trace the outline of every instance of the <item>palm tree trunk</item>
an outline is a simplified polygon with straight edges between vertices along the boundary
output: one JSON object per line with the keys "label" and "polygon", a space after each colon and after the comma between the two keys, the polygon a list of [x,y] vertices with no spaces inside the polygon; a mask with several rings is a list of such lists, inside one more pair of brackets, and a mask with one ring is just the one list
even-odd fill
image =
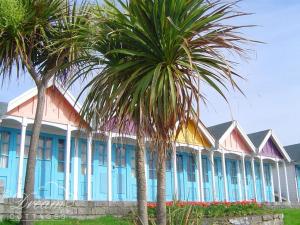
{"label": "palm tree trunk", "polygon": [[146,185],[145,164],[145,150],[146,152],[144,138],[139,135],[138,134],[137,144],[136,157],[136,161],[137,181],[137,197],[138,217],[138,224],[141,225],[148,225],[148,221],[147,202],[147,196],[146,192],[147,188]]}
{"label": "palm tree trunk", "polygon": [[32,214],[34,209],[33,210],[34,192],[35,175],[36,155],[36,151],[38,147],[39,138],[42,122],[44,110],[45,102],[46,89],[47,85],[41,81],[40,85],[37,85],[38,94],[37,95],[37,106],[35,116],[30,143],[29,150],[25,180],[25,185],[23,197],[22,208],[22,215],[20,225],[32,225],[34,218]]}
{"label": "palm tree trunk", "polygon": [[156,217],[157,223],[159,225],[166,225],[166,204],[165,200],[166,188],[166,177],[165,179],[166,166],[164,149],[159,149],[158,156],[157,175],[157,210],[156,208],[157,213]]}

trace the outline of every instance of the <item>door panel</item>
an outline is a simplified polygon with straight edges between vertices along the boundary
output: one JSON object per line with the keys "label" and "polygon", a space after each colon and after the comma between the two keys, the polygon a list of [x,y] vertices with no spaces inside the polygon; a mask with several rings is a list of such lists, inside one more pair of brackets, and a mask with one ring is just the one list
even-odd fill
{"label": "door panel", "polygon": [[257,199],[255,199],[259,202],[262,202],[262,183],[260,171],[260,164],[256,162],[255,163],[255,169],[256,185]]}
{"label": "door panel", "polygon": [[212,193],[212,189],[211,168],[211,164],[207,156],[203,155],[202,158],[202,167],[203,179],[204,197],[205,201],[208,202],[213,201]]}
{"label": "door panel", "polygon": [[178,200],[185,200],[185,191],[184,186],[185,182],[184,167],[184,162],[182,153],[177,153],[176,157],[177,169],[177,173],[178,191]]}
{"label": "door panel", "polygon": [[234,202],[234,201],[238,201],[239,197],[238,180],[238,170],[237,163],[238,161],[230,159],[226,159],[226,165],[227,179],[228,187],[229,201]]}
{"label": "door panel", "polygon": [[224,184],[223,180],[222,169],[221,158],[216,158],[214,159],[215,179],[216,195],[217,201],[224,201]]}
{"label": "door panel", "polygon": [[147,161],[148,161],[147,165],[148,177],[147,181],[148,189],[147,188],[148,199],[149,201],[154,202],[156,201],[157,183],[157,179],[156,168],[157,157],[155,153],[148,151],[147,152]]}
{"label": "door panel", "polygon": [[268,202],[272,202],[273,200],[272,185],[271,178],[271,174],[272,170],[271,169],[271,165],[269,164],[264,164],[264,171],[265,183],[266,187],[265,185],[266,193],[266,201]]}
{"label": "door panel", "polygon": [[247,161],[245,162],[246,172],[245,170],[246,174],[246,179],[247,193],[249,201],[251,199],[255,199],[254,189],[252,173],[251,164],[251,162]]}

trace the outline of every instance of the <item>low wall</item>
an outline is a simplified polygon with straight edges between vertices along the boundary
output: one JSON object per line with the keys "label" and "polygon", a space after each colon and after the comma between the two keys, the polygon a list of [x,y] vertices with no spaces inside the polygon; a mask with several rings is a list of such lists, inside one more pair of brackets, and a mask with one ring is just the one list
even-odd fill
{"label": "low wall", "polygon": [[[76,218],[83,219],[99,217],[105,215],[126,216],[132,211],[136,209],[136,202],[120,202],[86,201],[69,201],[47,200],[36,200],[27,208],[30,208],[30,218],[39,219],[53,219]],[[16,220],[20,219],[22,206],[22,199],[16,199],[11,198],[9,199],[4,199],[0,204],[0,216],[3,220],[3,218],[15,219]]]}
{"label": "low wall", "polygon": [[214,218],[206,219],[203,221],[203,225],[251,225],[282,225],[284,224],[283,219],[283,215],[281,214],[276,214],[272,215],[258,215],[248,216],[237,218]]}

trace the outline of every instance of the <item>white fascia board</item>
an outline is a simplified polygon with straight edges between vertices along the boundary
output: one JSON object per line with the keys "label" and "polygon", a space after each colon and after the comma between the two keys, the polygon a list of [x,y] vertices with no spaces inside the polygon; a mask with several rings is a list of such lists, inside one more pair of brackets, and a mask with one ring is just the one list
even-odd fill
{"label": "white fascia board", "polygon": [[239,132],[242,136],[248,145],[248,147],[250,147],[254,154],[255,152],[256,154],[256,149],[254,145],[251,141],[247,134],[246,134],[238,123],[239,122],[235,121],[236,125],[236,129],[237,128]]}
{"label": "white fascia board", "polygon": [[236,122],[234,121],[233,120],[230,126],[224,133],[218,141],[219,144],[223,142],[227,137],[234,129],[236,126]]}
{"label": "white fascia board", "polygon": [[271,136],[272,134],[271,130],[268,131],[268,132],[261,143],[260,144],[258,148],[258,153],[260,153],[267,142]]}
{"label": "white fascia board", "polygon": [[216,142],[214,138],[209,132],[202,122],[200,121],[197,123],[200,130],[204,135],[212,146],[213,149],[215,146],[215,142]]}
{"label": "white fascia board", "polygon": [[279,149],[282,154],[284,155],[285,159],[289,162],[291,162],[291,159],[287,153],[283,146],[279,141],[279,140],[276,136],[272,130],[272,132],[271,137]]}

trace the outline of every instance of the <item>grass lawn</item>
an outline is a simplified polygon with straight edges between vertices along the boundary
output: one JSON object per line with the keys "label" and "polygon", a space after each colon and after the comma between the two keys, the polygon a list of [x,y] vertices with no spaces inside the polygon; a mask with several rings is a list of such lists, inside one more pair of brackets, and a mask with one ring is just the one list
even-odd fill
{"label": "grass lawn", "polygon": [[[125,219],[118,218],[110,216],[106,216],[96,219],[86,220],[82,220],[68,219],[64,220],[46,221],[39,221],[35,222],[35,225],[128,225],[132,224]],[[1,223],[0,224],[1,225],[16,225],[19,223],[10,221],[5,221]]]}
{"label": "grass lawn", "polygon": [[300,225],[300,209],[281,209],[283,210],[278,210],[278,211],[283,213],[284,215],[284,224],[287,225]]}

